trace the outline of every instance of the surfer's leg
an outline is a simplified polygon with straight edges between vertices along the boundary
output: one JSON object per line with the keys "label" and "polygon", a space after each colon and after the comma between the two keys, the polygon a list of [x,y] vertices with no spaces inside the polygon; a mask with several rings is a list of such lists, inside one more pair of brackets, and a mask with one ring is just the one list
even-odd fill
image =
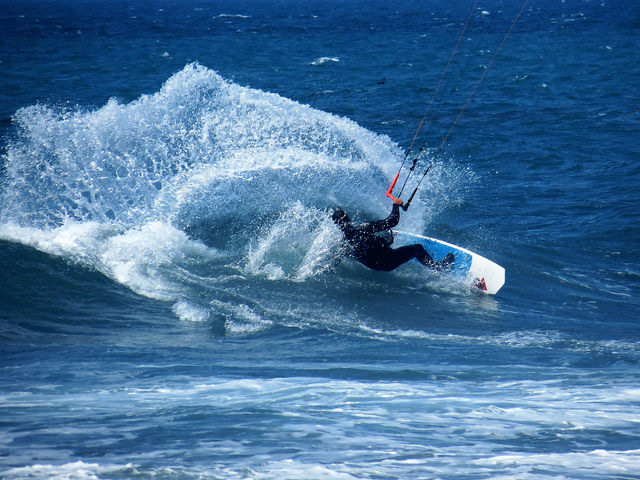
{"label": "surfer's leg", "polygon": [[421,263],[426,266],[430,268],[437,268],[437,264],[434,260],[424,248],[421,244],[416,244],[414,245],[409,245],[415,249],[416,254],[415,258]]}
{"label": "surfer's leg", "polygon": [[387,261],[386,263],[389,268],[386,271],[392,270],[411,259],[415,258],[422,264],[432,269],[439,271],[447,271],[451,266],[455,259],[453,254],[449,253],[439,262],[435,261],[421,244],[417,244],[400,247],[395,249],[391,249],[391,254],[387,256]]}
{"label": "surfer's leg", "polygon": [[433,268],[435,268],[437,264],[426,251],[422,245],[418,244],[414,244],[393,249],[389,248],[386,252],[377,259],[376,266],[376,270],[390,271],[414,258],[424,265]]}
{"label": "surfer's leg", "polygon": [[375,270],[386,271],[391,271],[410,260],[415,259],[424,265],[432,269],[440,271],[446,271],[454,260],[453,254],[449,253],[442,261],[436,262],[424,248],[421,244],[413,244],[393,249],[385,247],[384,251],[376,251],[375,254],[371,253],[366,259],[360,260],[367,266]]}

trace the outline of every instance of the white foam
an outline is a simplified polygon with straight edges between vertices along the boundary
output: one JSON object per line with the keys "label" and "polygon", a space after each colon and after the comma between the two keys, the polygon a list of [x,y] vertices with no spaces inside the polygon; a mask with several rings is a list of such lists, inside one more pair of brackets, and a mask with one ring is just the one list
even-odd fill
{"label": "white foam", "polygon": [[338,230],[325,212],[314,208],[307,208],[299,202],[296,202],[281,214],[266,233],[261,235],[254,246],[250,249],[247,259],[247,272],[254,274],[262,274],[273,280],[288,279],[303,281],[331,268],[340,249],[341,237]]}
{"label": "white foam", "polygon": [[176,265],[187,265],[202,259],[213,259],[216,254],[215,249],[208,248],[199,242],[190,240],[184,232],[162,222],[152,222],[139,228],[128,230],[122,234],[109,239],[101,256],[101,262],[115,279],[139,293],[153,298],[165,300],[175,300],[183,289],[172,277],[170,270]]}
{"label": "white foam", "polygon": [[0,238],[11,241],[18,242],[31,246],[49,254],[66,257],[75,262],[85,263],[89,265],[97,265],[99,262],[100,248],[109,237],[118,234],[118,230],[113,227],[95,222],[88,222],[82,223],[71,220],[57,228],[47,228],[43,229],[31,227],[24,227],[11,223],[0,225]]}
{"label": "white foam", "polygon": [[340,61],[341,60],[337,57],[320,57],[310,62],[310,65],[314,65],[314,66],[327,64],[328,63],[339,63]]}
{"label": "white foam", "polygon": [[294,276],[295,279],[301,281],[314,277],[331,269],[338,263],[340,258],[343,254],[342,233],[336,228],[335,224],[326,217],[321,220],[319,226],[313,232],[313,240],[296,272]]}
{"label": "white foam", "polygon": [[349,471],[349,467],[345,465],[334,465],[313,463],[297,461],[292,459],[285,459],[287,460],[267,462],[259,469],[254,470],[252,476],[256,480],[279,479],[298,479],[321,480],[325,479],[332,480],[352,480],[362,478],[358,475],[352,475]]}
{"label": "white foam", "polygon": [[255,333],[271,326],[273,322],[264,318],[250,307],[243,304],[233,306],[235,316],[232,317],[232,321],[228,321],[225,326],[228,333],[235,334],[244,334]]}
{"label": "white foam", "polygon": [[217,252],[199,242],[190,240],[184,232],[161,222],[151,222],[140,227],[122,231],[112,226],[91,222],[80,223],[71,220],[60,227],[41,229],[15,226],[15,224],[7,224],[0,226],[0,238],[16,241],[32,246],[52,255],[62,256],[73,261],[89,265],[140,294],[157,299],[170,301],[179,299],[183,288],[171,271],[177,266],[217,258]]}
{"label": "white foam", "polygon": [[494,456],[484,459],[477,460],[473,463],[483,466],[507,467],[511,469],[519,467],[527,467],[519,471],[526,476],[529,473],[533,474],[543,468],[548,471],[571,478],[579,478],[585,475],[636,475],[640,470],[640,450],[634,450],[622,451],[597,449],[592,451],[542,454],[515,454]]}
{"label": "white foam", "polygon": [[9,469],[3,472],[3,477],[7,480],[39,479],[58,480],[99,480],[102,469],[99,464],[93,463],[84,463],[82,460],[61,465],[39,464]]}
{"label": "white foam", "polygon": [[252,17],[250,15],[236,14],[228,14],[222,13],[212,18],[234,18],[247,19]]}
{"label": "white foam", "polygon": [[[640,449],[606,449],[607,432],[618,438],[635,435],[638,391],[631,378],[627,384],[582,384],[569,389],[564,378],[554,381],[527,380],[510,382],[464,381],[380,381],[378,376],[370,380],[345,380],[310,377],[269,378],[187,378],[179,374],[166,377],[160,386],[154,378],[136,380],[135,385],[125,385],[95,392],[32,393],[28,396],[12,395],[2,399],[6,408],[49,407],[67,411],[80,404],[104,411],[126,405],[127,418],[146,418],[155,411],[154,422],[174,418],[177,412],[200,412],[207,417],[215,412],[242,412],[241,426],[251,419],[256,424],[238,439],[212,438],[191,446],[211,454],[213,448],[218,458],[210,464],[191,468],[166,465],[161,451],[144,452],[133,458],[142,465],[114,467],[76,461],[53,465],[33,465],[2,472],[5,479],[34,478],[76,479],[148,477],[213,478],[369,478],[452,478],[482,474],[485,478],[579,478],[605,476],[634,476],[640,467]],[[144,426],[131,430],[130,421],[101,430],[91,430],[92,439],[97,434],[113,436],[144,433]],[[532,452],[533,445],[522,448],[523,440],[547,442],[542,448],[554,448],[554,452]],[[75,433],[96,427],[79,423],[72,430],[60,429],[58,434]],[[603,441],[603,447],[580,446],[581,442]],[[220,460],[226,451],[233,454],[233,463]],[[256,314],[255,310],[245,307],[248,318]],[[328,362],[326,368],[339,368],[341,364]],[[296,441],[296,451],[283,444]],[[167,439],[177,455],[179,446]],[[238,360],[249,366],[251,358]],[[263,406],[253,414],[253,405]],[[52,433],[45,427],[39,433]]]}
{"label": "white foam", "polygon": [[174,304],[172,310],[180,319],[193,322],[204,322],[210,319],[211,309],[197,305],[183,299]]}

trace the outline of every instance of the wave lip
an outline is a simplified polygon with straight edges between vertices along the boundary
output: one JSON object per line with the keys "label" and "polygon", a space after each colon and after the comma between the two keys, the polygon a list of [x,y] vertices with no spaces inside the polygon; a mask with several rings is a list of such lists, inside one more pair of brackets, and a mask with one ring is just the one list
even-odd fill
{"label": "wave lip", "polygon": [[[227,82],[214,72],[197,64],[190,64],[170,78],[157,93],[143,96],[127,105],[113,99],[95,111],[78,110],[66,111],[43,105],[22,108],[13,116],[18,128],[17,140],[8,146],[6,179],[3,190],[0,222],[36,227],[59,226],[69,219],[131,226],[158,219],[175,221],[183,204],[190,208],[201,200],[195,182],[203,180],[202,173],[207,172],[209,185],[222,180],[224,190],[213,192],[219,197],[228,195],[239,198],[243,189],[250,197],[296,198],[309,203],[318,199],[309,197],[309,186],[289,181],[287,193],[279,187],[283,182],[305,176],[316,179],[330,175],[339,187],[375,175],[371,186],[389,175],[398,154],[397,147],[388,139],[368,132],[349,120],[324,113],[276,95]],[[251,183],[259,175],[265,179],[257,192]],[[224,198],[210,198],[207,207]],[[179,218],[182,224],[194,220]]]}

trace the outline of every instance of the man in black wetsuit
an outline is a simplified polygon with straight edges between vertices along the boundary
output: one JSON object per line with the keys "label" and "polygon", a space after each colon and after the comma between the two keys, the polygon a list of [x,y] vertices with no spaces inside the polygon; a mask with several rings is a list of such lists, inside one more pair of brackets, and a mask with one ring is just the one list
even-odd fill
{"label": "man in black wetsuit", "polygon": [[398,199],[393,199],[392,213],[385,219],[372,222],[367,222],[354,226],[345,211],[340,209],[334,211],[332,218],[341,230],[346,241],[352,250],[352,255],[357,261],[374,270],[385,271],[393,270],[402,264],[414,258],[427,267],[437,270],[447,270],[455,259],[451,252],[440,262],[436,262],[420,244],[408,245],[393,249],[389,247],[394,239],[374,234],[381,232],[388,231],[399,223],[400,215],[399,208],[403,202]]}

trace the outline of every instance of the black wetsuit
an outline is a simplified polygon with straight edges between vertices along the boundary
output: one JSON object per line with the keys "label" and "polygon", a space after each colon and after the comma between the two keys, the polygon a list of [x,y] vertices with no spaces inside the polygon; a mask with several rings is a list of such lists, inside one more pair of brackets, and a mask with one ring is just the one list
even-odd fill
{"label": "black wetsuit", "polygon": [[388,231],[398,224],[400,217],[399,206],[394,204],[390,215],[384,220],[364,223],[354,226],[349,220],[338,224],[348,244],[351,248],[353,257],[362,264],[374,270],[387,271],[393,270],[402,264],[414,258],[424,265],[434,268],[438,265],[420,244],[409,245],[397,248],[390,248],[393,240],[391,236],[374,235],[379,232]]}

